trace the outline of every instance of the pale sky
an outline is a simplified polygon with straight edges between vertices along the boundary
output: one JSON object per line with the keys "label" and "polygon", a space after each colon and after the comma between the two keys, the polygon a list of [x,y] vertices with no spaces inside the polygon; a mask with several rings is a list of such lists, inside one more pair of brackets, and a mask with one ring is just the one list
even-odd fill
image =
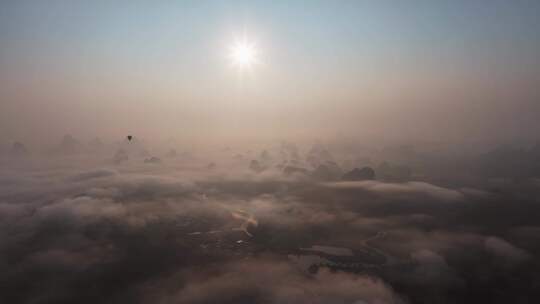
{"label": "pale sky", "polygon": [[[331,137],[337,134],[362,138],[447,139],[451,141],[474,138],[534,138],[540,127],[540,1],[421,1],[1,1],[0,6],[0,140],[4,142],[54,140],[67,133],[86,139],[97,136],[111,140],[132,132],[142,137],[187,138],[206,136],[229,137],[277,137],[296,136]],[[228,52],[235,39],[243,34],[256,46],[258,63],[242,73],[231,64]]]}

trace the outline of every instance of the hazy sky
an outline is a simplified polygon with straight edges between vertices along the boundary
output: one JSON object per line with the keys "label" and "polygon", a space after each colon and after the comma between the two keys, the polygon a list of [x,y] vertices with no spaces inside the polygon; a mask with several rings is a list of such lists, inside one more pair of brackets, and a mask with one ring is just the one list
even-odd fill
{"label": "hazy sky", "polygon": [[[130,133],[163,138],[174,137],[179,139],[203,136],[299,136],[322,137],[340,134],[362,138],[447,139],[452,141],[495,138],[533,138],[540,127],[540,1],[528,1],[242,1],[52,1],[1,1],[0,6],[0,141],[35,141],[70,133],[84,140],[92,137],[115,138]],[[245,34],[256,46],[260,63],[241,75],[231,64],[227,54],[236,37]]]}

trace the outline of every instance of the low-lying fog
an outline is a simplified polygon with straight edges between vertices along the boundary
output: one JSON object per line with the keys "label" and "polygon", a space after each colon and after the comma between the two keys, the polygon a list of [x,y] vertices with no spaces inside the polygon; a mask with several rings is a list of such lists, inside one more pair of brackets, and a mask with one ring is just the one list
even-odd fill
{"label": "low-lying fog", "polygon": [[217,147],[183,146],[174,143],[152,146],[136,136],[109,143],[96,139],[87,143],[67,134],[54,145],[35,149],[19,142],[4,146],[0,166],[0,302],[11,303],[343,303],[528,303],[530,298],[538,297],[540,245],[540,146],[534,144],[476,149],[451,148],[433,144],[373,146],[326,142],[296,144],[290,140],[239,148],[229,144]]}

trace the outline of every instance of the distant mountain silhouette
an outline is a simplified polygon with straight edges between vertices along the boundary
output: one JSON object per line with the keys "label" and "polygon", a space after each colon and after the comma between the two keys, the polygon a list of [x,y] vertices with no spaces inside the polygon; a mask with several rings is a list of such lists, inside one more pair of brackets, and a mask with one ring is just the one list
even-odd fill
{"label": "distant mountain silhouette", "polygon": [[339,179],[342,174],[342,170],[341,169],[335,162],[331,161],[327,161],[322,164],[318,165],[316,169],[311,174],[314,179],[322,181],[326,181],[339,180]]}
{"label": "distant mountain silhouette", "polygon": [[152,157],[144,159],[144,163],[155,164],[161,163],[161,159],[157,157]]}
{"label": "distant mountain silhouette", "polygon": [[325,163],[326,162],[333,161],[333,158],[329,151],[323,146],[320,144],[315,144],[306,155],[306,160],[313,168],[317,168],[320,165]]}
{"label": "distant mountain silhouette", "polygon": [[267,164],[268,163],[272,161],[272,157],[270,153],[266,150],[263,150],[260,155],[259,157],[260,161]]}
{"label": "distant mountain silhouette", "polygon": [[28,155],[28,151],[25,145],[19,142],[14,142],[9,152],[10,152],[10,155],[15,156],[23,156]]}
{"label": "distant mountain silhouette", "polygon": [[249,168],[253,171],[257,173],[259,173],[265,170],[267,168],[261,164],[258,160],[252,160],[249,165]]}
{"label": "distant mountain silhouette", "polygon": [[375,178],[375,171],[370,167],[363,167],[362,169],[356,168],[346,173],[342,176],[342,180],[347,181],[353,181],[370,180],[374,180]]}
{"label": "distant mountain silhouette", "polygon": [[80,153],[84,151],[84,146],[79,140],[75,139],[72,135],[68,134],[65,134],[60,143],[57,147],[55,152],[56,152],[63,155],[67,155]]}
{"label": "distant mountain silhouette", "polygon": [[129,158],[127,152],[122,149],[118,149],[113,158],[113,162],[117,164],[119,164],[123,162],[128,160]]}
{"label": "distant mountain silhouette", "polygon": [[286,142],[281,142],[280,149],[282,156],[285,160],[300,160],[300,156],[299,151],[297,147],[294,143]]}
{"label": "distant mountain silhouette", "polygon": [[287,176],[292,176],[290,175],[299,174],[306,175],[310,172],[307,169],[299,167],[291,166],[285,166],[283,169],[283,174]]}
{"label": "distant mountain silhouette", "polygon": [[175,149],[171,149],[167,152],[166,157],[170,158],[174,158],[177,157],[177,151]]}

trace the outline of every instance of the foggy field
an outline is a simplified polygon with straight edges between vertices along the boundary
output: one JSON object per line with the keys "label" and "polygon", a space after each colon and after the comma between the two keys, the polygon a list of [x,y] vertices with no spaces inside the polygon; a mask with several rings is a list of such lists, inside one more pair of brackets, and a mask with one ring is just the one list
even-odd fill
{"label": "foggy field", "polygon": [[[349,159],[341,152],[342,160],[321,144],[301,148],[290,142],[272,144],[261,150],[218,149],[195,153],[165,151],[152,153],[150,148],[125,140],[115,144],[104,144],[97,152],[80,143],[80,151],[57,151],[46,154],[3,155],[0,182],[1,268],[2,301],[54,303],[63,302],[153,302],[173,303],[258,302],[346,303],[360,299],[370,303],[446,303],[441,296],[465,303],[519,301],[525,303],[537,293],[540,228],[540,180],[532,175],[527,177],[503,166],[493,175],[481,166],[470,166],[469,158],[488,163],[501,151],[452,160],[455,168],[442,172],[432,160],[439,155],[426,155],[409,147],[409,159],[393,159],[387,152],[404,147],[384,148],[376,153]],[[344,180],[345,172],[368,166],[375,168],[375,179]],[[124,151],[128,158],[118,162],[116,148]],[[151,154],[160,161],[147,162]],[[305,170],[286,170],[294,165]],[[459,171],[467,172],[467,179],[463,179]],[[397,160],[415,166],[398,165]],[[380,157],[389,157],[377,165]]]}
{"label": "foggy field", "polygon": [[74,303],[209,304],[531,304],[540,302],[540,0],[226,0],[145,1],[141,0],[4,0],[0,2],[0,304],[70,304]]}

